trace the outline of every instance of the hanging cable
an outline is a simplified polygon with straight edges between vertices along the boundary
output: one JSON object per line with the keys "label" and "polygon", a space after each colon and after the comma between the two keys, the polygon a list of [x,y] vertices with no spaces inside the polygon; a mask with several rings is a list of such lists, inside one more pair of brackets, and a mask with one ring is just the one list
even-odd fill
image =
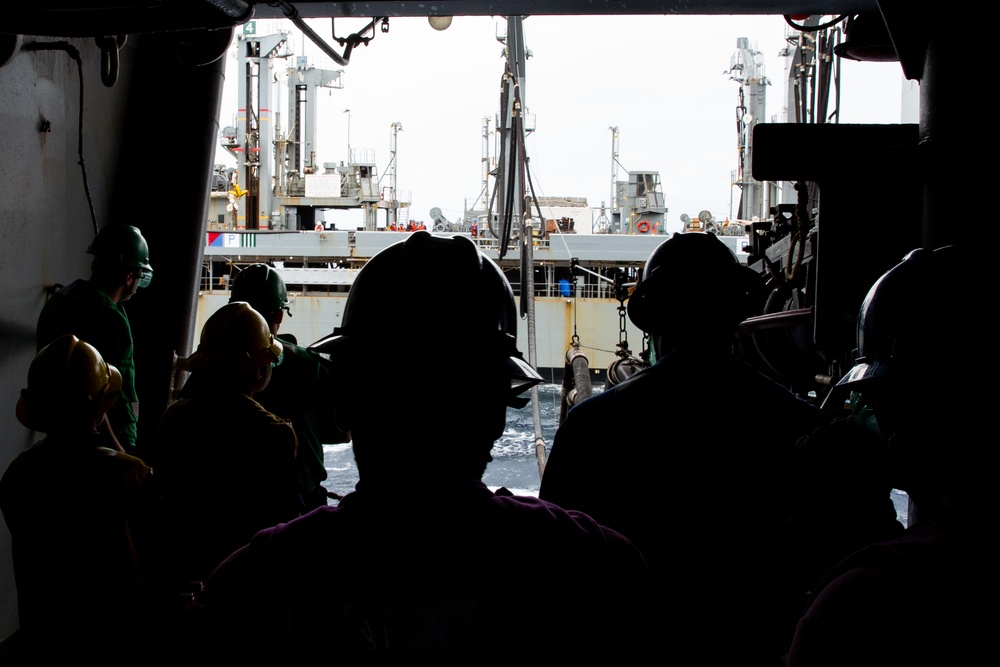
{"label": "hanging cable", "polygon": [[[61,50],[65,52],[75,61],[79,86],[78,113],[77,123],[78,163],[82,172],[83,186],[91,216],[95,236],[100,230],[89,185],[87,169],[83,151],[84,121],[83,117],[84,109],[84,79],[82,71],[82,60],[79,50],[69,42],[63,41],[56,42],[33,42],[25,44],[21,47],[23,51]],[[40,123],[39,130],[45,132],[49,132],[51,128],[48,120],[43,118]]]}

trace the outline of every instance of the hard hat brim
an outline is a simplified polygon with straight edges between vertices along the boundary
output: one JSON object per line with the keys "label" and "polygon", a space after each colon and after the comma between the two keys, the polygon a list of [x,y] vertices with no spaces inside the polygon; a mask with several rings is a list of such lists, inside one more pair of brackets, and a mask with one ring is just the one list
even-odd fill
{"label": "hard hat brim", "polygon": [[117,394],[122,390],[123,382],[122,375],[115,365],[107,364],[108,373],[109,375],[107,385],[104,391],[104,395],[111,394]]}
{"label": "hard hat brim", "polygon": [[876,379],[883,377],[886,373],[886,364],[876,360],[874,361],[863,361],[855,364],[837,383],[834,387],[855,389],[867,384]]}
{"label": "hard hat brim", "polygon": [[508,356],[505,361],[506,366],[511,379],[511,386],[512,392],[519,394],[544,381],[540,374],[526,361],[522,357]]}
{"label": "hard hat brim", "polygon": [[[519,355],[510,355],[503,361],[511,381],[511,393],[516,396],[545,381],[541,375],[525,360]],[[334,358],[345,350],[351,341],[350,336],[334,331],[333,333],[309,345],[307,349],[317,353],[329,355]]]}

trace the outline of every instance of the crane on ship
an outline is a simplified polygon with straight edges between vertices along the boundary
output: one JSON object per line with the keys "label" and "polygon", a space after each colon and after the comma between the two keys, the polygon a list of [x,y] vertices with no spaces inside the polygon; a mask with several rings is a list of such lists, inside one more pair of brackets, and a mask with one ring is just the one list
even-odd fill
{"label": "crane on ship", "polygon": [[[256,230],[314,230],[318,212],[329,209],[362,209],[364,229],[375,230],[378,209],[385,209],[388,217],[395,220],[399,208],[407,206],[406,198],[400,198],[396,186],[397,155],[396,138],[403,125],[397,121],[391,125],[390,185],[388,199],[378,191],[378,173],[372,149],[348,148],[347,159],[336,162],[320,162],[317,134],[320,125],[318,103],[320,89],[343,89],[343,69],[325,69],[313,66],[305,55],[294,55],[289,44],[290,32],[285,30],[265,35],[257,34],[256,22],[248,22],[237,36],[238,60],[238,114],[236,126],[223,127],[221,147],[237,160],[234,185],[246,191],[232,225],[217,211],[213,211],[209,224],[221,224],[225,228]],[[279,109],[278,92],[272,78],[285,79],[287,103],[284,119]],[[345,40],[349,44],[369,39],[356,33]],[[271,70],[282,70],[282,63],[287,63],[278,77],[272,77]]]}
{"label": "crane on ship", "polygon": [[[509,241],[517,241],[520,252],[520,312],[527,321],[528,363],[537,366],[534,300],[534,265],[533,252],[535,233],[531,212],[534,205],[539,223],[544,221],[532,184],[525,147],[525,135],[534,129],[526,108],[526,62],[531,53],[524,45],[523,16],[507,17],[507,32],[503,39],[505,64],[502,80],[499,119],[497,125],[500,146],[496,171],[496,185],[491,201],[496,203],[498,230],[493,225],[492,206],[487,209],[490,228],[499,240],[498,261],[506,255]],[[627,216],[625,226],[618,220],[617,231],[662,232],[665,210],[658,172],[629,172],[629,181],[617,184],[616,208]],[[592,392],[588,360],[581,348],[575,331],[567,351],[562,394],[563,413],[573,404],[590,396]],[[621,381],[647,364],[631,355],[624,332],[624,307],[627,291],[621,277],[613,278],[595,273],[599,280],[617,280],[622,334],[616,359],[608,370],[613,382]],[[531,388],[531,401],[535,434],[535,450],[540,475],[544,472],[545,455],[537,388]],[[574,270],[585,271],[573,262]]]}

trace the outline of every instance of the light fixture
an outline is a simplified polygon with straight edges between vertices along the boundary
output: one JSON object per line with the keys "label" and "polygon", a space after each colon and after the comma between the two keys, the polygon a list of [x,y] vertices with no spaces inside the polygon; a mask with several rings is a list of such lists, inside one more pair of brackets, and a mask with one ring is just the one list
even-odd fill
{"label": "light fixture", "polygon": [[441,31],[446,30],[452,24],[453,17],[449,16],[429,16],[428,21],[431,27],[436,30]]}

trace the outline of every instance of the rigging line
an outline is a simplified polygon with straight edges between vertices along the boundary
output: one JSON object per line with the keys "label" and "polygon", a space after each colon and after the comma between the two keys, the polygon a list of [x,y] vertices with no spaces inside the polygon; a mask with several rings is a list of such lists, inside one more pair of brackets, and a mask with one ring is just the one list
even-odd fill
{"label": "rigging line", "polygon": [[[525,216],[521,215],[520,238],[524,251],[522,257],[522,276],[527,281],[522,293],[522,297],[526,296],[526,307],[528,342],[528,360],[532,367],[537,368],[536,337],[536,325],[534,295],[534,280],[533,253],[534,239],[531,234],[526,234]],[[537,384],[530,388],[536,459],[540,479],[543,475],[546,462],[545,445],[542,428],[539,398]],[[523,142],[523,134],[518,135]]]}
{"label": "rigging line", "polygon": [[[538,199],[535,193],[534,181],[531,177],[530,163],[529,159],[525,157],[526,169],[528,176],[528,181],[532,194],[532,200],[535,205],[540,219],[544,222],[544,217],[541,211],[541,207],[538,202]],[[566,259],[571,259],[572,255],[565,237],[566,236],[556,224],[555,235],[560,237],[560,241],[565,252]],[[553,208],[550,204],[545,207],[551,213]],[[525,155],[527,155],[526,147],[522,149]],[[544,190],[542,190],[544,197]]]}
{"label": "rigging line", "polygon": [[544,217],[540,208],[537,197],[534,190],[534,185],[531,178],[530,166],[530,160],[526,155],[526,151],[522,144],[522,155],[525,155],[524,161],[525,167],[525,173],[531,195],[530,200],[528,204],[527,211],[530,212],[530,204],[533,203],[535,207],[538,218],[541,224],[544,225]]}
{"label": "rigging line", "polygon": [[[529,159],[525,157],[526,170],[528,182],[532,195],[532,200],[535,205],[539,217],[544,223],[544,218],[536,195],[533,181],[531,177],[530,163]],[[556,233],[560,238],[563,248],[566,252],[566,259],[573,257],[569,249],[568,244],[557,224],[556,229]],[[527,155],[526,148],[522,148],[522,152]],[[545,206],[551,212],[552,212],[552,206]],[[522,139],[523,142],[523,134]]]}
{"label": "rigging line", "polygon": [[592,346],[586,346],[582,344],[578,344],[578,347],[582,350],[589,350],[597,352],[601,352],[611,354],[617,354],[618,350],[614,350],[596,347]]}
{"label": "rigging line", "polygon": [[[499,255],[500,260],[504,257],[508,249],[513,221],[515,202],[515,186],[517,179],[513,177],[515,173],[517,161],[517,152],[515,143],[511,141],[509,161],[511,173],[507,174],[507,180],[505,190],[504,210],[502,216]],[[513,133],[518,120],[514,116],[511,120],[511,132]]]}
{"label": "rigging line", "polygon": [[[520,107],[519,87],[514,87],[514,112],[511,119],[511,135],[509,143],[511,147],[511,174],[523,175],[531,191],[530,201],[524,202],[522,198],[523,184],[521,178],[511,178],[510,191],[515,181],[522,184],[521,192],[513,193],[509,200],[512,206],[515,195],[523,206],[519,220],[519,238],[522,250],[521,257],[522,294],[523,309],[527,320],[528,363],[537,369],[535,304],[534,299],[534,262],[533,258],[534,236],[528,232],[526,221],[530,214],[530,204],[534,202],[540,222],[544,225],[544,221],[531,180],[523,129],[523,118],[517,111]],[[546,463],[545,441],[543,435],[538,389],[537,385],[530,388],[530,399],[534,431],[536,460],[540,479],[543,475]],[[504,239],[508,238],[510,234],[505,234]]]}
{"label": "rigging line", "polygon": [[506,181],[508,176],[506,169],[508,149],[505,134],[508,130],[508,123],[507,110],[510,93],[509,85],[511,78],[509,64],[501,78],[500,117],[498,125],[499,143],[495,181],[495,185],[487,212],[488,216],[488,227],[492,235],[500,241],[504,226],[500,224],[500,230],[494,229],[493,205],[499,201],[497,213],[498,223],[502,223],[503,211],[498,208],[505,203],[504,194],[506,190]]}
{"label": "rigging line", "polygon": [[[510,126],[508,140],[504,143],[510,146],[510,155],[506,163],[508,174],[507,172],[506,196],[504,216],[502,222],[499,255],[501,259],[505,256],[508,249],[514,214],[515,206],[520,209],[521,192],[515,192],[515,188],[519,185],[523,191],[523,185],[519,179],[523,157],[517,150],[521,145],[519,138],[522,132],[519,89],[515,83],[513,90],[513,109],[509,122]],[[523,211],[521,211],[522,225],[523,223]]]}
{"label": "rigging line", "polygon": [[[575,268],[580,271],[586,273],[595,277],[600,280],[610,283],[614,283],[613,279],[594,271],[578,265]],[[636,285],[636,283],[623,283],[624,286],[628,287]]]}

